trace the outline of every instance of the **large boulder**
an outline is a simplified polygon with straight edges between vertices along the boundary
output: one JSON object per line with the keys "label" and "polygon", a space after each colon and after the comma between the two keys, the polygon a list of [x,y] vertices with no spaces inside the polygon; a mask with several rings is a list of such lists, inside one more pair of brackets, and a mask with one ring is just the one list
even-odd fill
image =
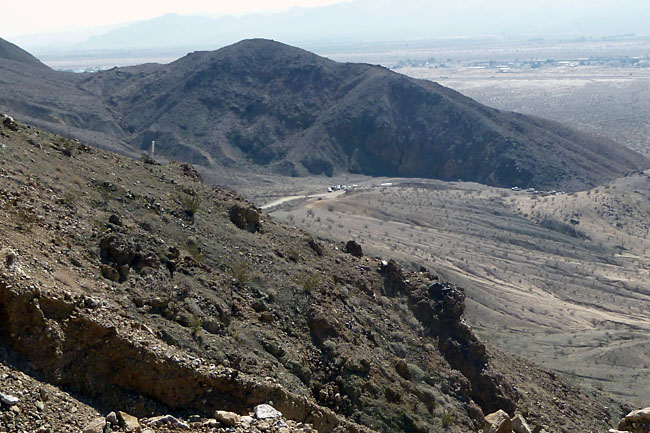
{"label": "large boulder", "polygon": [[521,414],[517,413],[512,419],[512,429],[514,433],[532,433],[532,428],[528,424],[525,418]]}
{"label": "large boulder", "polygon": [[363,256],[363,253],[361,245],[356,242],[357,241],[351,240],[346,243],[346,252],[353,256],[357,257],[359,258]]}
{"label": "large boulder", "polygon": [[394,260],[387,261],[389,262],[382,261],[381,269],[380,271],[384,279],[384,294],[387,296],[395,296],[397,293],[402,292],[408,289],[408,285],[405,280],[401,266]]}
{"label": "large boulder", "polygon": [[485,433],[512,433],[512,424],[511,420],[509,416],[506,412],[502,410],[498,410],[498,411],[488,415],[484,419],[484,425],[483,429]]}
{"label": "large boulder", "polygon": [[235,204],[230,208],[229,213],[231,221],[238,227],[243,230],[246,230],[252,233],[257,232],[260,228],[261,216],[259,211],[252,205],[247,206],[239,204]]}
{"label": "large boulder", "polygon": [[634,433],[650,433],[650,407],[638,410],[632,411],[621,420],[618,427],[618,430],[623,431]]}
{"label": "large boulder", "polygon": [[2,124],[9,129],[13,131],[17,131],[18,129],[18,125],[14,120],[13,118],[3,113],[2,118]]}

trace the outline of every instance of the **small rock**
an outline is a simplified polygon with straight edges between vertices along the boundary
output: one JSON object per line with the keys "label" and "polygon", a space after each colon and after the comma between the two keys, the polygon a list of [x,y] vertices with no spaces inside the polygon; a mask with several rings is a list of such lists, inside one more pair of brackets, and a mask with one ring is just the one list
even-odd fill
{"label": "small rock", "polygon": [[131,415],[121,411],[117,411],[117,416],[120,426],[124,428],[126,432],[141,432],[142,429],[139,423],[137,418]]}
{"label": "small rock", "polygon": [[84,299],[84,303],[87,308],[92,309],[99,308],[97,307],[101,306],[101,301],[91,297],[87,297]]}
{"label": "small rock", "polygon": [[282,416],[282,413],[277,410],[270,405],[266,404],[262,404],[255,407],[254,410],[255,417],[258,419],[264,419],[277,418]]}
{"label": "small rock", "polygon": [[99,417],[94,419],[89,423],[89,424],[84,427],[83,432],[84,433],[103,433],[104,428],[106,424],[106,419],[103,417]]}
{"label": "small rock", "polygon": [[159,416],[148,419],[145,424],[150,427],[154,427],[161,426],[167,424],[171,426],[187,430],[191,427],[186,423],[170,415],[162,415],[164,416]]}
{"label": "small rock", "polygon": [[5,404],[11,406],[17,405],[16,404],[20,401],[18,397],[13,396],[9,394],[0,393],[0,401]]}
{"label": "small rock", "polygon": [[532,433],[532,430],[528,424],[526,420],[521,414],[517,413],[511,420],[512,426],[512,431],[515,433]]}
{"label": "small rock", "polygon": [[215,419],[207,419],[202,422],[202,426],[209,428],[216,428],[220,426],[220,423]]}
{"label": "small rock", "polygon": [[2,266],[8,271],[13,272],[16,267],[18,261],[18,257],[16,253],[12,249],[8,248],[5,248],[0,251],[0,258],[2,261]]}
{"label": "small rock", "polygon": [[311,238],[308,243],[309,247],[319,256],[323,256],[323,245],[319,242],[312,238]]}
{"label": "small rock", "polygon": [[121,218],[115,214],[112,214],[109,218],[109,222],[112,224],[119,226],[122,226],[123,224]]}
{"label": "small rock", "polygon": [[502,410],[498,411],[488,415],[484,419],[485,423],[484,428],[485,433],[512,433],[512,425],[511,420],[507,413]]}
{"label": "small rock", "polygon": [[114,412],[110,412],[105,418],[107,422],[111,423],[112,425],[117,426],[119,423],[117,416],[118,415]]}
{"label": "small rock", "polygon": [[39,411],[43,411],[45,408],[45,406],[43,402],[41,401],[37,401],[36,400],[35,405]]}
{"label": "small rock", "polygon": [[215,413],[215,417],[218,421],[227,426],[234,426],[240,423],[241,417],[237,414],[233,412],[223,411],[218,409]]}

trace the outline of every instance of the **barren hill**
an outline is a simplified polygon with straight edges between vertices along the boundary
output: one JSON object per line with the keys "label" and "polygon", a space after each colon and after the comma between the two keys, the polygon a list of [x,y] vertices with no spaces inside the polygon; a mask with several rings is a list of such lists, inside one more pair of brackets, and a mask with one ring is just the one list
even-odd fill
{"label": "barren hill", "polygon": [[[192,431],[225,432],[230,422],[245,431],[296,432],[320,431],[385,432],[474,431],[482,425],[484,414],[500,409],[521,413],[533,424],[555,431],[601,431],[609,422],[605,408],[556,376],[514,357],[487,348],[463,321],[464,291],[428,272],[406,273],[395,262],[346,254],[343,246],[316,239],[299,230],[278,223],[235,194],[205,185],[192,167],[186,164],[152,165],[126,158],[5,120],[0,128],[0,238],[0,363],[2,400],[0,426],[8,431],[78,430],[94,416],[120,410],[133,415],[154,431],[180,431],[181,420],[191,420]],[[269,401],[285,416],[281,419],[236,418]],[[217,409],[233,412],[230,421],[210,419]],[[100,418],[101,427],[114,418]]]}
{"label": "barren hill", "polygon": [[42,63],[36,58],[19,47],[7,41],[0,38],[0,58],[4,61],[9,61],[18,62],[26,64],[37,67],[46,68],[48,67]]}
{"label": "barren hill", "polygon": [[[195,52],[168,65],[148,65],[113,69],[93,74],[56,74],[56,79],[39,80],[38,74],[9,76],[2,84],[21,96],[0,98],[0,103],[16,115],[26,115],[28,119],[48,128],[86,138],[93,143],[113,148],[121,142],[121,151],[141,152],[155,139],[160,154],[210,168],[247,166],[292,176],[348,172],[376,175],[470,180],[498,186],[516,185],[560,189],[585,188],[650,165],[649,160],[607,139],[585,135],[550,121],[491,109],[433,82],[412,79],[375,65],[338,63],[299,49],[268,40],[249,40],[212,52]],[[38,93],[29,88],[31,80],[38,82]]]}

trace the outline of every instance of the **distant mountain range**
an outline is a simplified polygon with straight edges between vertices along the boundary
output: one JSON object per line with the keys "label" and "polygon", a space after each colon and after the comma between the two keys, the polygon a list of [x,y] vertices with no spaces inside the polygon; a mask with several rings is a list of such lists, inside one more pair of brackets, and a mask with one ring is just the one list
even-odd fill
{"label": "distant mountain range", "polygon": [[[426,0],[405,0],[398,2],[387,0],[356,0],[317,8],[294,8],[289,11],[269,14],[250,14],[239,17],[229,16],[214,19],[196,16],[183,16],[171,14],[125,26],[91,38],[84,42],[64,49],[82,51],[106,50],[165,49],[179,47],[195,49],[214,49],[248,38],[267,38],[314,48],[320,44],[335,43],[357,43],[361,41],[389,41],[420,40],[430,38],[502,36],[517,35],[535,37],[553,35],[575,36],[584,35],[607,36],[621,34],[650,34],[647,24],[650,20],[650,9],[644,0],[605,0],[564,2],[556,0],[549,0],[537,3],[508,0],[481,1],[477,0],[459,0],[455,2],[446,2]],[[37,54],[46,54],[43,49]]]}
{"label": "distant mountain range", "polygon": [[137,154],[148,149],[153,139],[160,155],[216,169],[220,167],[250,167],[291,176],[333,174],[347,172],[381,176],[421,177],[473,181],[500,186],[518,185],[560,189],[584,188],[650,165],[646,158],[609,140],[580,133],[551,121],[492,109],[430,81],[412,79],[378,66],[335,62],[271,40],[247,40],[214,52],[195,52],[167,65],[151,64],[87,74],[77,74],[53,71],[7,41],[0,41],[0,108],[26,121],[126,153]]}

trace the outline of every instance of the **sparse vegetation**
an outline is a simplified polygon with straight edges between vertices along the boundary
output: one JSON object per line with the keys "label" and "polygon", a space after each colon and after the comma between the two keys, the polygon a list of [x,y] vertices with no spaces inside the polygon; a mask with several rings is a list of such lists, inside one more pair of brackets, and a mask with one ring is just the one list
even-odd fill
{"label": "sparse vegetation", "polygon": [[248,282],[250,277],[250,273],[248,264],[244,261],[239,261],[232,264],[229,269],[229,274],[235,281],[238,286],[244,286]]}
{"label": "sparse vegetation", "polygon": [[302,287],[305,291],[310,293],[319,288],[323,285],[322,279],[318,274],[314,273],[304,273],[295,278],[295,280],[298,285]]}
{"label": "sparse vegetation", "polygon": [[456,418],[452,411],[448,409],[441,414],[440,419],[442,423],[443,427],[448,428],[452,426],[455,422]]}
{"label": "sparse vegetation", "polygon": [[199,209],[202,201],[201,197],[195,194],[181,193],[178,197],[182,209],[187,215],[193,219],[195,218],[195,216]]}

